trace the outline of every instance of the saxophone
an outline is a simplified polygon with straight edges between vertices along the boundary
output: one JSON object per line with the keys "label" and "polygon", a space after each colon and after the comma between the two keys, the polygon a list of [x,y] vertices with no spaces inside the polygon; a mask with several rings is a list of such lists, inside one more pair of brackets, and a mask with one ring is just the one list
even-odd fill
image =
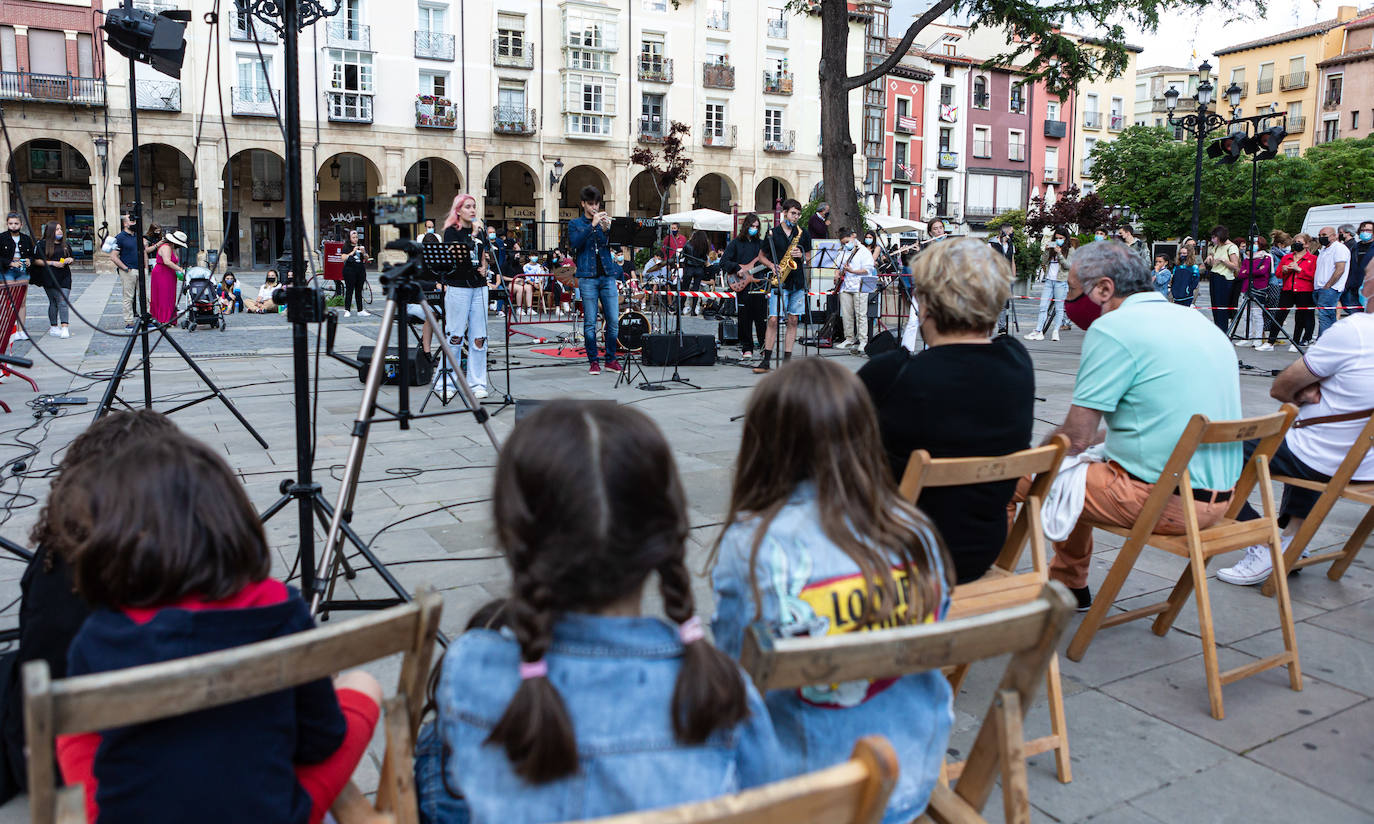
{"label": "saxophone", "polygon": [[798,265],[792,254],[797,248],[802,235],[801,229],[797,225],[796,232],[770,280],[770,288],[775,289],[791,275]]}

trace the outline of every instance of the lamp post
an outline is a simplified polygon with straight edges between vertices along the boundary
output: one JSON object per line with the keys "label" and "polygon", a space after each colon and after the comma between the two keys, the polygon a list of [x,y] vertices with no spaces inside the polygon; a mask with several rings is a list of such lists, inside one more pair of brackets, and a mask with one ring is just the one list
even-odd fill
{"label": "lamp post", "polygon": [[[1192,207],[1191,236],[1197,241],[1199,232],[1202,160],[1207,135],[1215,129],[1225,125],[1228,121],[1220,115],[1208,111],[1214,89],[1210,79],[1211,65],[1205,61],[1198,68],[1197,77],[1199,81],[1195,98],[1197,102],[1197,112],[1177,119],[1174,115],[1180,93],[1176,88],[1171,87],[1165,94],[1169,125],[1183,130],[1196,137],[1196,150]],[[1241,89],[1234,82],[1226,91],[1232,108],[1239,104]]]}

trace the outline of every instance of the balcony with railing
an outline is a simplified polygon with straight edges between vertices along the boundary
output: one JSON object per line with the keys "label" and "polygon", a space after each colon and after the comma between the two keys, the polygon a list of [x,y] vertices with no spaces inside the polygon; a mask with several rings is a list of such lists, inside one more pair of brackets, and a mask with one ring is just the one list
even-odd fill
{"label": "balcony with railing", "polygon": [[261,20],[253,19],[251,14],[246,14],[236,9],[230,9],[230,16],[229,36],[232,41],[255,42],[266,44],[276,44],[278,40],[277,32]]}
{"label": "balcony with railing", "polygon": [[1054,167],[1044,167],[1043,182],[1050,184],[1060,184],[1066,181],[1067,176],[1062,168]]}
{"label": "balcony with railing", "polygon": [[455,60],[455,35],[429,30],[414,30],[414,56],[418,58],[451,61]]}
{"label": "balcony with railing", "polygon": [[534,109],[512,106],[502,106],[498,105],[493,108],[493,133],[504,135],[529,135],[534,134],[537,122]]}
{"label": "balcony with railing", "polygon": [[638,79],[645,82],[672,83],[674,74],[673,65],[673,60],[660,57],[651,57],[641,56],[638,66]]}
{"label": "balcony with railing", "polygon": [[[1289,134],[1298,135],[1302,134],[1305,130],[1306,120],[1305,116],[1299,115],[1295,116],[1290,116],[1286,118],[1285,129]],[[1276,121],[1271,121],[1270,124],[1275,125]]]}
{"label": "balcony with railing", "polygon": [[907,166],[898,160],[893,163],[892,178],[892,182],[909,182],[911,179]]}
{"label": "balcony with railing", "polygon": [[903,134],[915,134],[918,127],[918,118],[912,115],[897,115],[895,122],[895,132]]}
{"label": "balcony with railing", "polygon": [[[1240,98],[1244,99],[1248,96],[1249,86],[1248,80],[1244,82],[1235,82],[1234,85],[1238,86],[1240,90]],[[1222,91],[1223,95],[1229,89],[1229,85]]]}
{"label": "balcony with railing", "polygon": [[959,214],[960,202],[951,200],[941,201],[937,200],[936,205],[936,216],[943,218],[956,218]]}
{"label": "balcony with railing", "polygon": [[3,71],[0,75],[0,99],[60,103],[89,106],[105,106],[105,91],[103,82],[97,78],[61,75],[38,74],[29,72]]}
{"label": "balcony with railing", "polygon": [[973,158],[988,159],[992,157],[992,140],[974,140],[972,147],[972,154]]}
{"label": "balcony with railing", "polygon": [[969,204],[965,210],[964,216],[971,222],[983,222],[996,216],[1000,213],[1009,210],[1004,208],[999,210],[995,205],[983,203],[984,204]]}
{"label": "balcony with railing", "polygon": [[942,149],[937,154],[937,169],[957,169],[959,164],[958,153],[947,149]]}
{"label": "balcony with railing", "polygon": [[1048,119],[1043,122],[1043,133],[1045,137],[1054,138],[1064,138],[1067,134],[1067,125],[1065,121]]}
{"label": "balcony with railing", "polygon": [[1085,129],[1100,130],[1102,127],[1102,113],[1099,111],[1085,111],[1083,114],[1083,125]]}
{"label": "balcony with railing", "polygon": [[1009,105],[1009,113],[1024,114],[1025,110],[1025,99],[1019,95],[1011,97]]}
{"label": "balcony with railing", "polygon": [[373,120],[373,99],[370,93],[330,91],[326,93],[326,97],[328,112],[328,118],[331,122],[371,124]]}
{"label": "balcony with railing", "polygon": [[370,26],[351,22],[346,20],[331,20],[326,25],[326,45],[331,48],[366,51],[371,51],[371,35]]}
{"label": "balcony with railing", "polygon": [[135,79],[135,99],[137,107],[141,110],[176,112],[181,112],[181,86],[178,80]]}
{"label": "balcony with railing", "polygon": [[662,143],[667,135],[661,118],[641,117],[638,126],[638,141],[642,143]]}
{"label": "balcony with railing", "polygon": [[706,24],[708,28],[718,30],[730,30],[730,17],[728,11],[720,11],[707,14]]}
{"label": "balcony with railing", "polygon": [[1256,81],[1256,93],[1262,95],[1272,93],[1274,81],[1272,77],[1262,77]]}
{"label": "balcony with railing", "polygon": [[1080,172],[1080,176],[1084,178],[1091,178],[1093,175],[1093,163],[1092,158],[1081,160]]}
{"label": "balcony with railing", "polygon": [[1285,91],[1290,90],[1296,90],[1306,88],[1309,82],[1309,72],[1304,71],[1287,74],[1280,79],[1280,89]]}
{"label": "balcony with railing", "polygon": [[779,71],[775,72],[765,71],[763,75],[763,91],[768,94],[783,95],[791,95],[793,91],[793,85],[794,77],[792,73],[787,71]]}
{"label": "balcony with railing", "polygon": [[231,114],[238,116],[255,116],[276,117],[280,99],[280,90],[270,90],[265,87],[249,86],[251,87],[231,87]]}
{"label": "balcony with railing", "polygon": [[1331,142],[1340,139],[1340,131],[1338,121],[1333,119],[1322,122],[1322,129],[1318,131],[1314,137],[1314,143],[1318,144]]}
{"label": "balcony with railing", "polygon": [[980,109],[988,109],[990,104],[990,94],[986,93],[975,93],[973,96],[973,107]]}
{"label": "balcony with railing", "polygon": [[497,37],[493,42],[493,64],[499,67],[512,68],[532,69],[534,65],[534,52],[531,43],[526,42],[514,43],[503,43]]}
{"label": "balcony with railing", "polygon": [[714,122],[704,124],[702,131],[702,146],[708,148],[720,148],[731,149],[737,145],[737,126]]}
{"label": "balcony with railing", "polygon": [[263,180],[253,179],[251,186],[251,200],[261,202],[282,201],[284,197],[284,186],[282,181]]}
{"label": "balcony with railing", "polygon": [[416,96],[415,107],[416,126],[422,128],[447,129],[457,129],[457,110],[455,104],[449,98],[421,94]]}
{"label": "balcony with railing", "polygon": [[1112,132],[1120,132],[1125,129],[1126,121],[1124,115],[1120,114],[1113,114],[1109,116],[1108,125],[1108,130]]}
{"label": "balcony with railing", "polygon": [[769,18],[766,22],[766,33],[769,38],[780,39],[787,39],[789,35],[788,19],[784,18]]}
{"label": "balcony with railing", "polygon": [[1009,161],[1018,162],[1024,162],[1026,159],[1026,149],[1025,144],[1010,144],[1008,150],[1008,157]]}
{"label": "balcony with railing", "polygon": [[796,131],[765,128],[763,132],[764,151],[778,153],[789,153],[795,150]]}
{"label": "balcony with railing", "polygon": [[703,86],[707,88],[726,89],[733,89],[735,85],[735,67],[726,63],[716,62],[703,63]]}
{"label": "balcony with railing", "polygon": [[[1197,99],[1190,97],[1185,97],[1181,96],[1177,99],[1175,112],[1179,114],[1194,112],[1197,108]],[[1164,113],[1168,112],[1167,99],[1161,96],[1153,98],[1151,102],[1151,113]]]}
{"label": "balcony with railing", "polygon": [[1333,89],[1328,89],[1323,99],[1323,110],[1334,110],[1340,107],[1342,100],[1342,89],[1338,87]]}

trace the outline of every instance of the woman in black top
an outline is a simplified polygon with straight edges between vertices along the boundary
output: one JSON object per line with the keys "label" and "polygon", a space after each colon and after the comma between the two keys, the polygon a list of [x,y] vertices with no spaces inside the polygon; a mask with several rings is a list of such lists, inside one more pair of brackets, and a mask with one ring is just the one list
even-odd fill
{"label": "woman in black top", "polygon": [[[1002,455],[1029,448],[1033,424],[1034,378],[1032,361],[1022,344],[1011,336],[990,337],[1010,292],[1011,268],[995,248],[973,239],[949,239],[922,252],[915,261],[913,277],[921,334],[929,348],[913,356],[903,348],[874,358],[858,372],[874,400],[893,476],[900,481],[913,450],[924,449],[936,458]],[[1007,506],[1015,492],[1015,480],[981,485],[926,489],[917,504],[939,527],[954,562],[959,584],[980,578],[996,560],[1007,535]]]}
{"label": "woman in black top", "polygon": [[63,227],[55,221],[45,224],[42,240],[37,245],[33,259],[34,273],[33,281],[42,285],[48,298],[49,335],[69,339],[69,307],[72,282],[71,265],[74,259],[73,253],[65,239]]}
{"label": "woman in black top", "polygon": [[488,261],[494,263],[486,238],[476,220],[477,209],[475,197],[459,193],[444,224],[443,239],[445,244],[460,243],[467,249],[467,255],[460,255],[457,267],[445,279],[445,324],[450,346],[457,347],[466,339],[468,351],[466,380],[477,399],[488,397],[487,362]]}
{"label": "woman in black top", "polygon": [[349,234],[348,247],[342,273],[345,288],[344,309],[344,316],[349,318],[351,302],[355,303],[359,316],[371,315],[363,308],[362,297],[362,288],[367,276],[365,265],[371,260],[357,230],[351,230]]}
{"label": "woman in black top", "polygon": [[737,294],[737,310],[738,330],[743,362],[747,363],[753,360],[755,333],[761,346],[765,338],[767,315],[766,296],[763,291],[765,283],[738,284],[746,277],[748,268],[760,254],[762,238],[760,218],[754,213],[750,213],[742,219],[739,234],[728,244],[720,262],[722,271]]}
{"label": "woman in black top", "polygon": [[[684,249],[683,262],[683,278],[682,291],[702,291],[702,281],[706,278],[707,260],[712,247],[706,232],[702,230],[695,230]],[[692,297],[686,314],[700,315],[702,299]]]}

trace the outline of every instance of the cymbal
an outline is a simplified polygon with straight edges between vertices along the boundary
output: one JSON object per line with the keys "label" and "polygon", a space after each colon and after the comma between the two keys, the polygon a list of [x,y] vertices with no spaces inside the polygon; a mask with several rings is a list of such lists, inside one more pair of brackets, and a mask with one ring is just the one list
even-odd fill
{"label": "cymbal", "polygon": [[560,277],[565,277],[575,275],[577,271],[577,267],[574,265],[564,265],[555,268],[553,272],[554,275]]}

